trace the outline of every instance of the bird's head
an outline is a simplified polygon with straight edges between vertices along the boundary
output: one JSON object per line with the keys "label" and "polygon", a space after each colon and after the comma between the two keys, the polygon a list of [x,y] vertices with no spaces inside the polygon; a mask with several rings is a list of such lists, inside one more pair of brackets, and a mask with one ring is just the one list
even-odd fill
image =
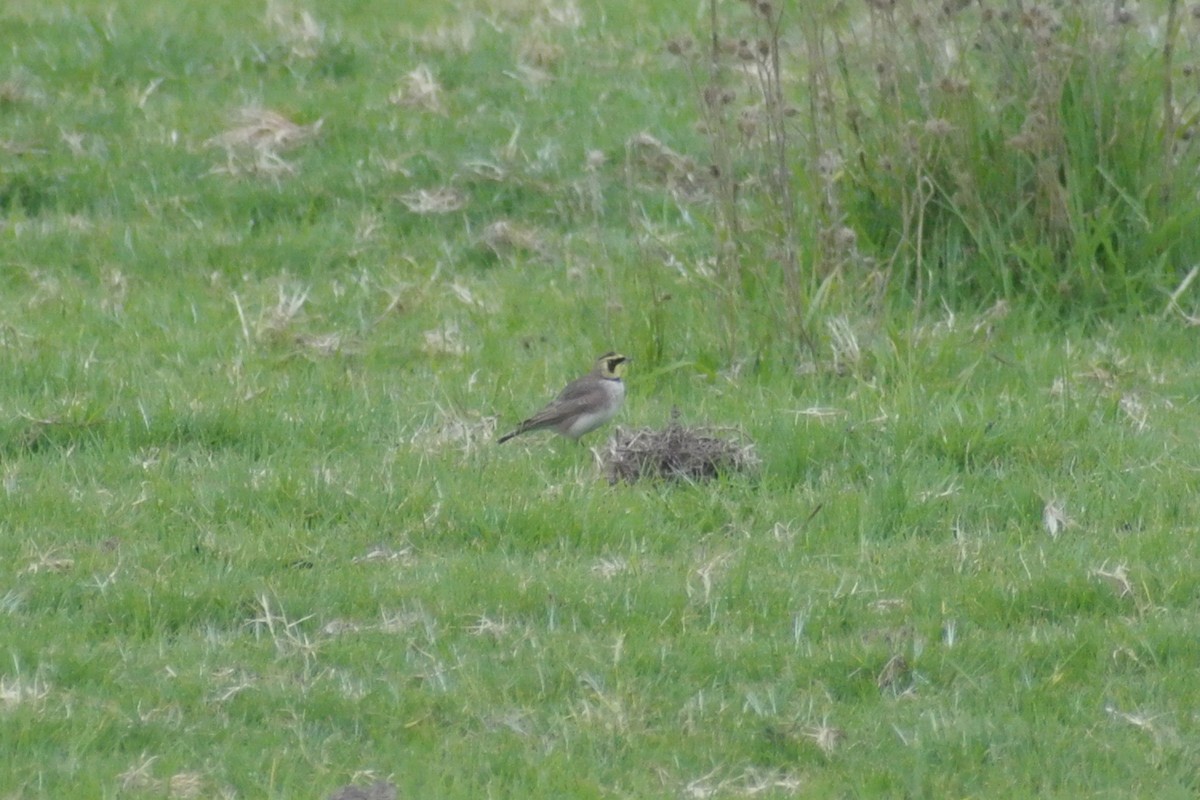
{"label": "bird's head", "polygon": [[618,379],[623,377],[626,371],[629,358],[619,353],[613,352],[608,352],[598,358],[596,363],[595,370],[600,376],[610,379]]}

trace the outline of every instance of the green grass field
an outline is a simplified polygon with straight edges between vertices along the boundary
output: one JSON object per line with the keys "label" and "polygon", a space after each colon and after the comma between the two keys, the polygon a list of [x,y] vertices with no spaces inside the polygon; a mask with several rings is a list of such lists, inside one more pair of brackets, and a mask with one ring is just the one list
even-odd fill
{"label": "green grass field", "polygon": [[[825,273],[803,258],[804,278],[784,302],[767,258],[782,239],[746,184],[746,271],[731,281],[718,254],[722,223],[702,180],[712,141],[698,125],[696,86],[665,47],[674,36],[705,37],[706,6],[525,0],[406,4],[341,0],[324,4],[10,0],[0,14],[0,739],[0,797],[327,798],[346,785],[394,784],[398,798],[1195,797],[1200,791],[1200,491],[1200,383],[1185,221],[1146,240],[1089,240],[1096,261],[1026,294],[1004,276],[949,295],[961,254],[979,274],[1010,269],[948,234],[925,251],[895,246],[944,276],[880,284],[888,235],[860,235],[859,252]],[[676,407],[684,424],[738,427],[757,448],[759,468],[706,483],[607,483],[590,448],[535,433],[498,448],[494,439],[612,348],[634,357],[621,427],[663,427]],[[1122,259],[1163,245],[1144,273]],[[1096,262],[1120,276],[1086,284]]]}

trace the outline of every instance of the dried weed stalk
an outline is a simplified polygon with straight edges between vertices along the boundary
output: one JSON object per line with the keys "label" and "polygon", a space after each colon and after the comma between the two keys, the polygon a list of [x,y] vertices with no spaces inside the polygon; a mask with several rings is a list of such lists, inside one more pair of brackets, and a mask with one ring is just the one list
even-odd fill
{"label": "dried weed stalk", "polygon": [[[1155,296],[1163,286],[1175,286],[1195,260],[1195,249],[1168,231],[1186,227],[1193,213],[1187,185],[1200,170],[1194,110],[1197,104],[1195,25],[1178,0],[1149,4],[1037,0],[1011,5],[956,0],[900,3],[889,0],[804,6],[761,0],[732,4],[709,0],[706,41],[680,39],[667,43],[691,81],[708,150],[705,168],[714,215],[715,249],[724,302],[719,311],[732,347],[748,310],[769,313],[778,330],[808,343],[810,316],[841,285],[881,308],[884,292],[897,287],[921,310],[935,297],[976,301],[1025,295],[1050,305],[1077,309],[1081,300],[1114,305]],[[1178,310],[1179,289],[1168,309]]]}
{"label": "dried weed stalk", "polygon": [[[781,329],[810,351],[815,347],[806,323],[807,290],[802,279],[801,222],[794,171],[795,118],[800,112],[786,100],[785,82],[790,80],[784,69],[783,6],[767,0],[746,0],[750,15],[745,36],[724,36],[717,0],[709,0],[710,46],[703,50],[687,39],[668,42],[667,51],[680,57],[698,98],[701,126],[709,146],[708,182],[716,213],[716,255],[727,296],[724,311],[726,331],[731,351],[735,349],[739,322],[744,316],[743,302],[760,292],[774,298],[771,309]],[[748,197],[756,200],[753,214],[746,214]]]}

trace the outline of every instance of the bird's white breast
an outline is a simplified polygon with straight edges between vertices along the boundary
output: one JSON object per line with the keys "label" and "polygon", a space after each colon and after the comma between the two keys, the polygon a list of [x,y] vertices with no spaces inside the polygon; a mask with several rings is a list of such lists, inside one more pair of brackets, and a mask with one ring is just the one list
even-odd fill
{"label": "bird's white breast", "polygon": [[601,384],[608,397],[608,401],[603,407],[593,412],[582,414],[575,419],[564,433],[573,439],[577,439],[612,419],[619,410],[625,397],[625,386],[622,380],[603,380]]}

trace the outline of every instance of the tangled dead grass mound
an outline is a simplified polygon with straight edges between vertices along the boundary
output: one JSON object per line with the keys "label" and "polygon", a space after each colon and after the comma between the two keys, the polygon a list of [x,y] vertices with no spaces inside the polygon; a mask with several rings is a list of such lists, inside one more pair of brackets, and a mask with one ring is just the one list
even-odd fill
{"label": "tangled dead grass mound", "polygon": [[600,457],[610,484],[624,481],[632,483],[642,479],[701,481],[714,479],[721,474],[753,471],[760,462],[753,444],[740,430],[684,426],[674,415],[671,422],[661,430],[646,428],[630,431],[619,429],[609,441]]}

